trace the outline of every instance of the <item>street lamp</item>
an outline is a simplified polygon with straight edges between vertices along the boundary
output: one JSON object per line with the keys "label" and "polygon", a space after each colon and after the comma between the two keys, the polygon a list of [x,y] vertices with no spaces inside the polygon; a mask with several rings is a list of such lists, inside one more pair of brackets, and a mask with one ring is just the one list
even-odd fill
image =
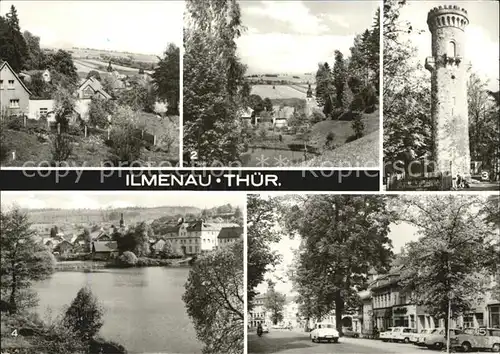
{"label": "street lamp", "polygon": [[450,334],[451,316],[451,302],[453,297],[453,293],[451,290],[448,294],[448,319],[447,338],[447,353],[450,353]]}

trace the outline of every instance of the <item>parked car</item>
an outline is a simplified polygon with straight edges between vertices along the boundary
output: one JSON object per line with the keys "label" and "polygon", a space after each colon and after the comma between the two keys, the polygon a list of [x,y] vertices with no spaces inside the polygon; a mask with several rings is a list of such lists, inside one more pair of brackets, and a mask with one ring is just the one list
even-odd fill
{"label": "parked car", "polygon": [[432,328],[427,328],[420,331],[422,332],[419,333],[415,333],[410,336],[410,342],[418,346],[425,346],[425,338],[426,336],[431,334],[436,331],[438,331],[438,329]]}
{"label": "parked car", "polygon": [[[425,346],[431,349],[435,349],[440,350],[446,345],[445,330],[444,328],[439,328],[430,334],[425,336],[424,341]],[[457,329],[450,329],[450,344],[452,339],[464,331]]]}
{"label": "parked car", "polygon": [[310,333],[310,338],[312,342],[319,342],[323,340],[327,340],[328,342],[332,342],[337,343],[339,339],[339,333],[335,328],[334,324],[330,323],[316,323],[315,327]]}
{"label": "parked car", "polygon": [[394,327],[392,331],[391,336],[391,340],[394,342],[400,342],[409,343],[410,341],[410,337],[414,332],[415,330],[409,327]]}
{"label": "parked car", "polygon": [[386,329],[388,330],[383,331],[379,333],[379,337],[382,341],[387,342],[391,340],[392,340],[392,333],[393,329],[394,328],[390,327]]}
{"label": "parked car", "polygon": [[452,339],[451,342],[453,347],[460,347],[464,352],[468,352],[474,349],[490,349],[494,352],[500,352],[500,329],[494,328],[482,328],[470,329],[468,328],[461,334]]}
{"label": "parked car", "polygon": [[265,333],[269,333],[269,325],[264,323],[263,325],[262,323],[262,332]]}
{"label": "parked car", "polygon": [[344,337],[345,336],[350,337],[357,338],[359,337],[359,333],[355,331],[354,331],[352,327],[346,327],[342,329]]}

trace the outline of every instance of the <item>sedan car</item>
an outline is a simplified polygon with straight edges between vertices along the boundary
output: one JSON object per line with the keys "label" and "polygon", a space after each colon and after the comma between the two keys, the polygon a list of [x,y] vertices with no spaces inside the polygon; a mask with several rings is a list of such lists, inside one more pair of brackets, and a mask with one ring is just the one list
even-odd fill
{"label": "sedan car", "polygon": [[436,329],[427,328],[420,331],[422,332],[413,334],[410,338],[410,342],[418,346],[425,346],[425,337],[432,334],[434,332],[439,330],[437,329]]}
{"label": "sedan car", "polygon": [[460,347],[464,352],[468,352],[474,349],[478,350],[483,349],[490,349],[494,352],[500,352],[500,329],[477,328],[477,329],[468,328],[461,334],[452,339],[452,347]]}
{"label": "sedan car", "polygon": [[344,336],[349,337],[357,338],[359,337],[359,333],[355,331],[354,331],[352,327],[345,327],[342,329]]}
{"label": "sedan car", "polygon": [[388,330],[383,331],[379,333],[379,337],[382,341],[386,342],[392,340],[392,336],[393,328],[390,327],[386,329]]}
{"label": "sedan car", "polygon": [[[435,349],[440,350],[445,346],[447,341],[445,337],[445,328],[440,328],[430,334],[425,336],[424,341],[425,346],[431,349]],[[464,331],[457,329],[450,329],[450,340],[451,340]]]}
{"label": "sedan car", "polygon": [[330,323],[316,323],[315,327],[310,333],[310,337],[312,342],[320,342],[324,340],[331,342],[337,343],[339,339],[339,333],[336,329],[334,325]]}

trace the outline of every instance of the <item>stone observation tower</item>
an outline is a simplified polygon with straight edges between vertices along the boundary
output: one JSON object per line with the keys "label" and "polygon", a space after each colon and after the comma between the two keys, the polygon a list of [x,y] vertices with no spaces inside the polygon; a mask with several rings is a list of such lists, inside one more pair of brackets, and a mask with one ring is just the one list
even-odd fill
{"label": "stone observation tower", "polygon": [[444,172],[451,172],[455,178],[459,173],[462,177],[470,178],[470,161],[468,119],[467,88],[467,66],[464,61],[465,45],[464,31],[469,22],[466,10],[455,5],[445,5],[431,10],[428,14],[427,23],[432,36],[432,56],[426,59],[425,67],[431,72],[431,108],[433,141],[432,154],[433,161],[436,165],[437,171]]}

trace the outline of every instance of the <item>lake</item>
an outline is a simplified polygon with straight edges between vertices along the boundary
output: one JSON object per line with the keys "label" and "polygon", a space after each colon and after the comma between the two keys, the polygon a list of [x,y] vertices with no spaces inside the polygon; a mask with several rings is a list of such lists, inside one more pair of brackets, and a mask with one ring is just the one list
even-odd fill
{"label": "lake", "polygon": [[107,269],[95,273],[72,272],[56,272],[48,279],[35,285],[34,289],[38,292],[40,300],[38,311],[45,320],[50,314],[53,318],[60,314],[72,301],[81,287],[88,284],[104,309],[104,324],[100,331],[100,335],[106,339],[115,341],[125,346],[130,353],[201,353],[202,344],[196,339],[196,333],[190,319],[187,314],[182,297],[184,286],[188,276],[189,268],[150,267],[150,268]]}

